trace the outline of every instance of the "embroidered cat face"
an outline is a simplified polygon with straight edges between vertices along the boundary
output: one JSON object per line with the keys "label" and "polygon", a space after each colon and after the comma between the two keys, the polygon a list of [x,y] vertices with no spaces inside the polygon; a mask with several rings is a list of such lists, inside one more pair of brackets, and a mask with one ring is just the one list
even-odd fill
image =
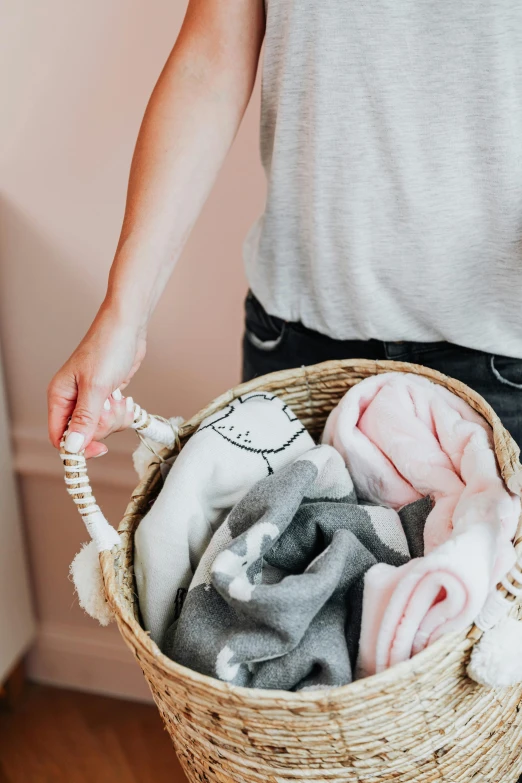
{"label": "embroidered cat face", "polygon": [[306,434],[306,430],[290,408],[274,395],[266,392],[255,392],[236,399],[223,410],[208,418],[205,423],[195,434],[210,429],[231,444],[249,454],[263,458],[267,464],[269,473],[274,472],[270,461],[274,455],[282,453],[294,443],[296,439]]}

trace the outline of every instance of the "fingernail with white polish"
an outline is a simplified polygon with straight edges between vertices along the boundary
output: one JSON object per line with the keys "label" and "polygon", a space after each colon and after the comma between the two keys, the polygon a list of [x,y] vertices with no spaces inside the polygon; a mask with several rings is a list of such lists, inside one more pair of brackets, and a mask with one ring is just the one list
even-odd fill
{"label": "fingernail with white polish", "polygon": [[66,437],[64,446],[66,451],[73,454],[79,453],[83,445],[85,438],[81,433],[77,432],[69,432]]}
{"label": "fingernail with white polish", "polygon": [[122,399],[122,394],[120,390],[118,389],[116,389],[112,394],[114,400],[119,401]]}
{"label": "fingernail with white polish", "polygon": [[109,411],[110,411],[111,407],[109,399],[106,399],[104,403],[104,410]]}
{"label": "fingernail with white polish", "polygon": [[93,456],[93,458],[97,458],[103,456],[108,453],[108,449],[100,453]]}
{"label": "fingernail with white polish", "polygon": [[125,401],[126,403],[126,407],[127,411],[132,411],[134,407],[133,397],[127,396]]}

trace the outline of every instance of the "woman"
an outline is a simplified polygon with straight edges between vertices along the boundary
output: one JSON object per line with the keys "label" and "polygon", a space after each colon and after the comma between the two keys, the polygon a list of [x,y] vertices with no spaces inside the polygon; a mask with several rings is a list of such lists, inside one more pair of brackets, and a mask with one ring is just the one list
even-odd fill
{"label": "woman", "polygon": [[183,28],[152,95],[138,139],[131,171],[125,217],[103,304],[81,344],[52,381],[49,390],[49,429],[55,447],[71,414],[68,448],[94,457],[108,450],[101,441],[114,427],[121,402],[112,400],[112,412],[104,412],[104,402],[113,390],[124,388],[144,357],[148,321],[236,133],[253,88],[261,45],[265,43],[261,140],[268,185],[266,210],[246,241],[245,259],[251,290],[246,304],[244,378],[273,370],[327,359],[357,357],[403,359],[431,366],[470,384],[492,403],[516,439],[522,443],[522,323],[519,312],[522,299],[522,7],[516,0],[478,1],[464,5],[448,0],[350,2],[337,0],[190,0]]}

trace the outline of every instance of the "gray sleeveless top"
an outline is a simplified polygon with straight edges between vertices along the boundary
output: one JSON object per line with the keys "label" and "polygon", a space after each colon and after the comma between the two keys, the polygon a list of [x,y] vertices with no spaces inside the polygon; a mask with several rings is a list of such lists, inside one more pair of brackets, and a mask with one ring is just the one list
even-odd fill
{"label": "gray sleeveless top", "polygon": [[513,0],[266,0],[267,17],[262,94],[261,154],[268,181],[267,206],[245,243],[246,270],[252,290],[270,314],[296,321],[335,338],[426,341],[447,340],[460,345],[522,358],[522,1]]}

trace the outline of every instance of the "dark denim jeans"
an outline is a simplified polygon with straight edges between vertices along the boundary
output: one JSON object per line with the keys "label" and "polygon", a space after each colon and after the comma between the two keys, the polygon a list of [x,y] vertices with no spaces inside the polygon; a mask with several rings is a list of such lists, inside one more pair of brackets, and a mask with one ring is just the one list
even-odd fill
{"label": "dark denim jeans", "polygon": [[290,323],[269,315],[250,292],[246,301],[246,325],[243,343],[243,379],[247,380],[273,371],[314,364],[331,359],[363,358],[400,360],[425,365],[460,380],[478,392],[489,402],[519,445],[522,445],[522,360],[515,359],[460,347],[446,342],[434,342],[430,343],[335,340],[308,329],[299,323]]}

